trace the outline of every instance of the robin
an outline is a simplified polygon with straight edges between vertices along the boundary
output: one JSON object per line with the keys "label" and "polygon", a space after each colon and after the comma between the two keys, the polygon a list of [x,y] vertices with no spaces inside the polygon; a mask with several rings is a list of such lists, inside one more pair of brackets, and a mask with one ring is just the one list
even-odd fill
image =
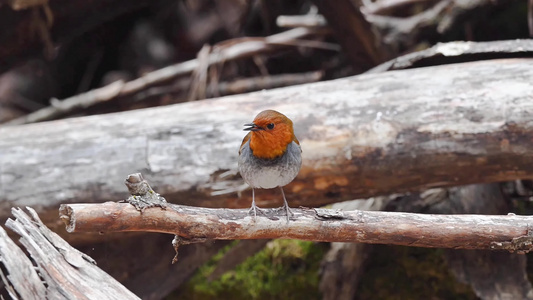
{"label": "robin", "polygon": [[284,202],[283,208],[285,209],[287,217],[287,222],[289,222],[289,214],[293,214],[289,207],[282,187],[291,182],[297,175],[301,167],[301,148],[293,130],[293,122],[283,114],[273,110],[266,110],[259,113],[255,118],[252,123],[246,124],[244,130],[249,132],[244,138],[239,151],[239,171],[244,180],[252,189],[252,205],[250,211],[256,219],[258,209],[255,203],[255,188],[269,189],[280,187]]}

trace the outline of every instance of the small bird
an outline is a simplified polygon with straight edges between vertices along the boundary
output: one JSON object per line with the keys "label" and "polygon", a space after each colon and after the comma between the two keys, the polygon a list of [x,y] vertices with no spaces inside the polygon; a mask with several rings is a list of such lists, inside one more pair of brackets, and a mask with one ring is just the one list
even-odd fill
{"label": "small bird", "polygon": [[266,110],[259,113],[255,118],[252,123],[244,124],[244,131],[250,131],[243,139],[239,152],[239,171],[245,182],[252,187],[252,205],[250,212],[256,217],[258,208],[255,203],[255,188],[269,189],[280,187],[284,202],[284,206],[287,216],[287,222],[289,222],[289,214],[293,214],[289,207],[282,187],[291,182],[297,175],[301,167],[301,148],[293,130],[293,122],[283,114],[273,110]]}

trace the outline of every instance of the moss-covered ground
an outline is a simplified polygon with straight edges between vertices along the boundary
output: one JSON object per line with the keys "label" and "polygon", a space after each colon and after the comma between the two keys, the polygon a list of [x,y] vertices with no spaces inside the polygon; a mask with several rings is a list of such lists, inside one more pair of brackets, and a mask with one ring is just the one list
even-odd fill
{"label": "moss-covered ground", "polygon": [[[216,264],[231,245],[224,249],[209,262],[200,268],[194,277],[177,293],[167,299],[209,300],[214,299],[303,299],[307,300],[322,299],[318,288],[319,278],[318,274],[320,262],[327,249],[326,244],[289,240],[276,240],[269,243],[264,249],[218,279],[213,281],[207,281],[208,276],[215,268]],[[477,298],[469,286],[457,282],[448,269],[442,255],[442,250],[394,246],[377,245],[359,285],[357,300],[435,299],[473,300]]]}

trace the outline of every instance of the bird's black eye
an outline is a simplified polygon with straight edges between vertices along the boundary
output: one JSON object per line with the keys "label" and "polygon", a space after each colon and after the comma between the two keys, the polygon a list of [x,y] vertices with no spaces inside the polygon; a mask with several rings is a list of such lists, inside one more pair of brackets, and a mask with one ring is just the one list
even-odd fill
{"label": "bird's black eye", "polygon": [[267,128],[271,130],[272,129],[273,129],[275,125],[273,123],[269,123],[267,126]]}

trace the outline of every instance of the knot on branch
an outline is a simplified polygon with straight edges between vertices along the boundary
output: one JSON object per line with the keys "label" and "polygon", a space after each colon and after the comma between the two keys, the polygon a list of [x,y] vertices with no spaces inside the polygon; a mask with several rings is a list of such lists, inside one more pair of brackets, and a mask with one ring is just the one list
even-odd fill
{"label": "knot on branch", "polygon": [[135,173],[129,175],[125,181],[125,185],[126,185],[131,195],[126,201],[135,207],[139,211],[143,212],[146,208],[155,207],[160,207],[165,210],[168,206],[168,202],[161,196],[152,189],[148,183],[143,177],[141,173]]}
{"label": "knot on branch", "polygon": [[340,221],[345,220],[353,220],[358,223],[362,223],[363,222],[362,217],[362,213],[359,212],[357,215],[357,218],[354,219],[352,216],[348,215],[343,211],[338,209],[322,209],[314,208],[315,214],[315,218],[322,221],[331,220],[333,221],[336,220]]}
{"label": "knot on branch", "polygon": [[184,245],[196,243],[201,243],[206,242],[207,238],[200,237],[192,238],[187,238],[176,235],[172,241],[172,244],[176,253],[173,259],[172,260],[172,264],[175,264],[178,260],[178,250],[181,245]]}
{"label": "knot on branch", "polygon": [[491,242],[490,246],[492,250],[506,250],[512,253],[516,252],[518,254],[525,254],[533,250],[533,231],[528,228],[527,235],[521,236],[514,238],[509,242]]}

